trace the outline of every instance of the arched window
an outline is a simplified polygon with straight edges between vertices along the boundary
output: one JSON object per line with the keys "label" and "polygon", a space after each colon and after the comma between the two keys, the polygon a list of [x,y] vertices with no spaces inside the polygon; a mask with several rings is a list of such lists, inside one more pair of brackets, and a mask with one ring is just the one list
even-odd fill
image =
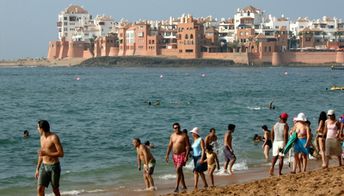
{"label": "arched window", "polygon": [[188,34],[185,34],[185,39],[188,39]]}
{"label": "arched window", "polygon": [[190,39],[193,39],[193,34],[190,34]]}

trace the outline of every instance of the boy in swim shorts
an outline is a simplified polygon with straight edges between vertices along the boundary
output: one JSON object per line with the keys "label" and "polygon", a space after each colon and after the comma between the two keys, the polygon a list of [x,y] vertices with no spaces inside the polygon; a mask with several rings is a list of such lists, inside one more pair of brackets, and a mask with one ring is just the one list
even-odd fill
{"label": "boy in swim shorts", "polygon": [[229,170],[232,175],[233,173],[232,168],[236,160],[236,157],[233,150],[232,145],[232,132],[233,134],[236,126],[233,124],[229,124],[228,127],[228,131],[225,133],[224,138],[224,153],[225,159],[224,170],[227,174],[228,165],[229,163]]}

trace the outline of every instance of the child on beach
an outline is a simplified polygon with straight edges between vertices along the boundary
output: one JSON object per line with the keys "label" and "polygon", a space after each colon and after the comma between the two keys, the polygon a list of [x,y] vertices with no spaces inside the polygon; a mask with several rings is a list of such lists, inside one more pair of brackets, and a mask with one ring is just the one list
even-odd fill
{"label": "child on beach", "polygon": [[211,180],[212,186],[213,188],[214,186],[214,176],[213,174],[217,166],[217,170],[219,170],[220,169],[219,162],[217,155],[213,150],[213,146],[212,145],[208,145],[206,148],[206,158],[208,158],[204,161],[207,162],[208,168],[208,173]]}

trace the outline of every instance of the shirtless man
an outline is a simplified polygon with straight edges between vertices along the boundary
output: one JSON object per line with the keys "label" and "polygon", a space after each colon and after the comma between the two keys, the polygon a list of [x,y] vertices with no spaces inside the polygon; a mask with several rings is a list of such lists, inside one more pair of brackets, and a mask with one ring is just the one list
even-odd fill
{"label": "shirtless man", "polygon": [[155,190],[154,183],[154,179],[153,181],[152,175],[154,171],[156,161],[151,153],[149,149],[146,145],[141,144],[141,143],[140,139],[136,138],[134,138],[132,142],[133,146],[136,148],[137,156],[137,161],[138,169],[141,170],[141,162],[143,162],[144,169],[143,172],[143,176],[146,187],[146,190]]}
{"label": "shirtless man", "polygon": [[216,153],[218,153],[217,150],[218,148],[217,144],[218,146],[217,141],[217,137],[215,128],[211,128],[208,135],[205,138],[205,145],[206,147],[210,145],[213,145],[211,146],[215,149]]}
{"label": "shirtless man", "polygon": [[43,196],[45,193],[45,188],[51,183],[53,191],[56,196],[60,196],[59,184],[61,169],[60,165],[59,158],[64,156],[64,152],[58,136],[54,133],[50,131],[50,126],[47,120],[39,120],[37,129],[40,135],[40,139],[41,147],[38,153],[38,161],[36,170],[35,175],[36,179],[38,179],[37,196]]}
{"label": "shirtless man", "polygon": [[228,171],[228,164],[230,165],[229,168],[230,173],[233,174],[233,172],[232,168],[236,160],[236,157],[233,150],[232,145],[232,132],[233,134],[236,126],[233,124],[229,124],[228,127],[228,131],[225,133],[224,138],[224,153],[225,159],[224,170],[226,174]]}
{"label": "shirtless man", "polygon": [[187,189],[185,182],[183,171],[183,167],[186,163],[188,159],[188,156],[190,147],[186,135],[181,132],[179,123],[175,123],[174,122],[173,127],[174,132],[171,134],[165,158],[165,159],[168,164],[169,159],[169,155],[172,149],[173,153],[173,155],[172,156],[177,175],[176,182],[176,187],[174,192],[179,192],[179,184],[181,180],[183,187],[184,190]]}

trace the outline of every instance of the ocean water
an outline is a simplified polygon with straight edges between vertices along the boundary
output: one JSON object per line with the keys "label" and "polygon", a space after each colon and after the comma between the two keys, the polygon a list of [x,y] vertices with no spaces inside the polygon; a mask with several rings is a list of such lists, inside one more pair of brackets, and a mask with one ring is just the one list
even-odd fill
{"label": "ocean water", "polygon": [[[287,112],[292,117],[303,111],[311,121],[314,131],[319,112],[334,108],[338,114],[344,113],[344,91],[326,91],[332,84],[344,85],[344,71],[333,71],[328,68],[292,68],[288,67],[242,68],[76,68],[24,68],[0,68],[0,195],[35,195],[36,183],[34,176],[39,146],[39,136],[36,129],[37,119],[45,119],[49,121],[53,131],[59,135],[65,151],[65,157],[61,159],[62,170],[61,191],[65,194],[76,194],[84,192],[95,192],[112,188],[129,187],[136,183],[143,186],[142,174],[136,169],[136,155],[131,143],[132,137],[139,137],[143,141],[148,140],[156,146],[151,150],[157,161],[154,178],[162,181],[175,178],[173,165],[164,163],[164,157],[173,122],[178,122],[185,128],[189,130],[196,126],[201,129],[201,136],[205,137],[211,127],[216,128],[219,139],[219,144],[223,144],[223,136],[229,123],[236,123],[233,145],[238,158],[234,170],[245,170],[265,164],[260,144],[256,146],[251,140],[255,133],[262,135],[261,125],[266,124],[271,128],[281,112]],[[26,129],[30,131],[31,137],[23,140],[22,132]],[[191,178],[192,163],[187,166],[187,178]],[[268,104],[272,101],[276,110],[268,110]],[[224,159],[221,152],[220,157],[221,166]],[[161,105],[155,105],[158,99]]]}

